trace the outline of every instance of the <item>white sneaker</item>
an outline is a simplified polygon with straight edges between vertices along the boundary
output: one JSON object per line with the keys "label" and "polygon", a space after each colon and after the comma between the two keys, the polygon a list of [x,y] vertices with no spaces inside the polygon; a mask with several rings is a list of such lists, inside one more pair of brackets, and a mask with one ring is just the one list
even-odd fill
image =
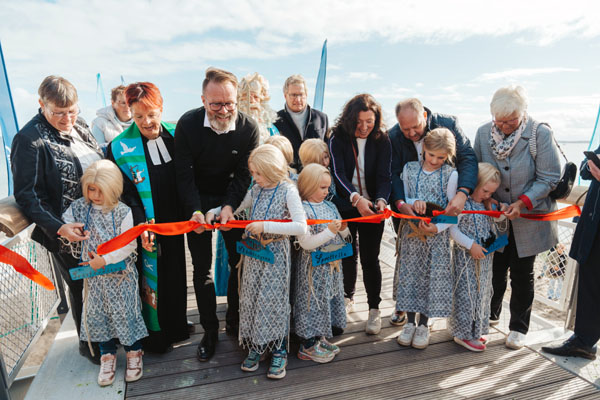
{"label": "white sneaker", "polygon": [[400,335],[398,336],[397,340],[398,344],[402,345],[403,346],[411,346],[413,339],[415,333],[416,327],[414,323],[407,323],[402,330]]}
{"label": "white sneaker", "polygon": [[365,331],[368,334],[374,335],[378,334],[381,330],[381,326],[380,309],[370,309]]}
{"label": "white sneaker", "polygon": [[112,384],[115,379],[116,357],[114,354],[109,354],[102,355],[101,360],[100,371],[98,377],[98,382],[99,386],[108,386]]}
{"label": "white sneaker", "polygon": [[130,351],[126,353],[127,367],[126,366],[125,381],[128,382],[133,382],[138,380],[142,377],[143,371],[143,359],[142,361],[143,352],[141,349],[136,351]]}
{"label": "white sneaker", "polygon": [[429,344],[430,336],[429,327],[424,325],[419,325],[416,329],[412,342],[412,347],[419,349],[425,349]]}
{"label": "white sneaker", "polygon": [[517,350],[522,348],[525,345],[526,335],[516,331],[510,331],[505,343],[506,347]]}
{"label": "white sneaker", "polygon": [[354,300],[346,297],[344,299],[346,312],[349,313],[353,311],[354,305]]}

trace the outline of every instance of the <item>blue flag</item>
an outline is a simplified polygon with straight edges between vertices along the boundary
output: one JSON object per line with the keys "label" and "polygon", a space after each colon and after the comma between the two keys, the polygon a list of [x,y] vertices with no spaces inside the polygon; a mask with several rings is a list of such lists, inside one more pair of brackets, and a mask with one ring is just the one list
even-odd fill
{"label": "blue flag", "polygon": [[98,100],[99,95],[101,98],[103,107],[106,107],[106,101],[103,87],[102,83],[101,74],[97,72],[97,82],[96,99]]}
{"label": "blue flag", "polygon": [[323,106],[326,75],[327,55],[327,40],[325,40],[322,50],[320,66],[315,90],[315,95],[313,104],[313,108],[322,112]]}
{"label": "blue flag", "polygon": [[0,72],[0,130],[1,132],[6,164],[6,172],[8,187],[8,195],[11,195],[13,191],[13,187],[12,176],[10,166],[10,156],[12,141],[18,130],[18,124],[6,69],[2,49],[0,43],[0,58],[2,70]]}

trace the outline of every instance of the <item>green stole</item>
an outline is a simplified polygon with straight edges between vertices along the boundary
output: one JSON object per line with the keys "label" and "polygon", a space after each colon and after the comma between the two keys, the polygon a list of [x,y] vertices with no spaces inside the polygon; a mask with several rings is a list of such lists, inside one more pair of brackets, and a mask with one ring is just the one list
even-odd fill
{"label": "green stole", "polygon": [[[134,183],[143,205],[147,221],[153,220],[155,215],[147,164],[141,134],[136,124],[132,123],[129,127],[112,141],[112,152],[116,163],[128,178]],[[142,311],[145,322],[149,330],[160,331],[157,310],[158,297],[157,282],[157,250],[149,252],[142,248],[142,259],[143,263],[141,280],[142,288]],[[162,128],[173,136],[175,128],[174,124],[161,122]]]}

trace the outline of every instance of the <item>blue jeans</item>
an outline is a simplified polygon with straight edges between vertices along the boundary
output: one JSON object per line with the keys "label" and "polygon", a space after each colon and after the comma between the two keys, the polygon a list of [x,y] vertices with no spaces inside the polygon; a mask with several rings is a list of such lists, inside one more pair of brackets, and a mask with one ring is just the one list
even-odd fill
{"label": "blue jeans", "polygon": [[[111,339],[108,341],[99,343],[100,351],[101,355],[108,354],[116,354],[117,349],[115,339]],[[123,346],[126,352],[133,351],[141,350],[143,346],[140,339],[130,346]]]}

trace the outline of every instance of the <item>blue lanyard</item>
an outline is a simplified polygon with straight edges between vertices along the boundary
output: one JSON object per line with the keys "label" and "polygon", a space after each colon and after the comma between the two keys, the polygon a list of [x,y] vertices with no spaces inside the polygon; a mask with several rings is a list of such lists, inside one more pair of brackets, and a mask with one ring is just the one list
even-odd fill
{"label": "blue lanyard", "polygon": [[[311,203],[311,202],[306,200],[305,202],[309,205],[314,215],[315,220],[316,219],[319,219],[317,214]],[[326,202],[323,203],[328,206],[330,208],[335,211],[335,209],[330,205]]]}
{"label": "blue lanyard", "polygon": [[[85,224],[84,225],[84,232],[87,228],[89,223],[89,218],[92,207],[92,206],[91,202],[90,204],[87,211]],[[111,212],[113,227],[113,233],[115,237],[116,235],[116,227],[115,223],[114,210]],[[79,261],[82,261],[83,252],[82,252],[79,258]]]}
{"label": "blue lanyard", "polygon": [[[439,168],[440,174],[440,187],[443,197],[444,201],[447,202],[447,195],[444,190],[443,185],[443,165]],[[417,176],[416,187],[416,193],[415,197],[419,200],[419,184],[420,176],[423,170],[423,163],[420,164],[419,172]]]}
{"label": "blue lanyard", "polygon": [[[270,200],[266,211],[263,220],[266,220],[275,195],[280,185],[280,183],[278,183],[274,190]],[[264,189],[261,186],[261,189],[252,209],[250,219],[253,220],[254,211]]]}
{"label": "blue lanyard", "polygon": [[[475,240],[480,246],[483,239],[479,236],[477,219],[477,215],[475,213],[473,216],[473,223],[475,230]],[[470,196],[467,200],[468,203],[472,211],[474,209]]]}

